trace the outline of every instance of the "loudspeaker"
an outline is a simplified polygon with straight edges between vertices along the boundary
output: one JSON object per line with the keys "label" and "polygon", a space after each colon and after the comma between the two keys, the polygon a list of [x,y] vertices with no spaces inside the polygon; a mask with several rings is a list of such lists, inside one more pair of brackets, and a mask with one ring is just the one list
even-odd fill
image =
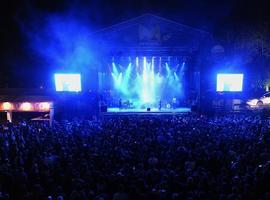
{"label": "loudspeaker", "polygon": [[107,112],[107,106],[101,106],[100,109],[101,112]]}
{"label": "loudspeaker", "polygon": [[192,105],[191,108],[192,113],[193,112],[197,112],[198,110],[198,109],[197,105]]}
{"label": "loudspeaker", "polygon": [[151,107],[150,109],[148,106],[147,111],[151,111]]}

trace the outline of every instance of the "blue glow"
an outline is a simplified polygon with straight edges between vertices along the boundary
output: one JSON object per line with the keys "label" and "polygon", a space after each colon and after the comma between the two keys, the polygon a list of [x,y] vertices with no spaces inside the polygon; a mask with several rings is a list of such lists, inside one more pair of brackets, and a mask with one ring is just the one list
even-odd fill
{"label": "blue glow", "polygon": [[181,68],[181,72],[180,70],[181,73],[184,72],[185,66],[185,62],[183,62]]}
{"label": "blue glow", "polygon": [[217,85],[216,90],[220,92],[226,91],[233,92],[240,92],[242,91],[243,83],[243,74],[217,74]]}
{"label": "blue glow", "polygon": [[[184,72],[179,72],[175,71],[175,67],[171,68],[168,63],[164,63],[161,67],[161,62],[156,62],[154,57],[150,58],[142,57],[136,57],[135,61],[130,63],[126,66],[121,67],[113,62],[112,65],[112,71],[111,76],[113,80],[114,86],[113,84],[114,89],[120,97],[124,100],[130,100],[137,103],[138,106],[157,103],[160,99],[163,101],[170,101],[173,97],[182,98],[184,95],[182,84]],[[166,69],[163,71],[160,69],[162,68]]]}
{"label": "blue glow", "polygon": [[113,69],[113,73],[118,76],[118,68],[117,70],[116,66],[114,62],[112,63]]}
{"label": "blue glow", "polygon": [[46,65],[53,70],[66,68],[74,70],[78,70],[82,71],[85,68],[90,66],[94,59],[96,55],[93,54],[97,52],[94,45],[91,33],[92,31],[87,21],[72,15],[50,15],[45,18],[43,23],[38,23],[38,26],[34,23],[29,26],[22,26],[23,32],[25,33],[29,40],[30,47],[34,54],[40,56],[43,60],[47,62]]}
{"label": "blue glow", "polygon": [[79,74],[54,74],[55,82],[56,91],[60,91],[75,92],[80,92],[81,90],[81,75]]}

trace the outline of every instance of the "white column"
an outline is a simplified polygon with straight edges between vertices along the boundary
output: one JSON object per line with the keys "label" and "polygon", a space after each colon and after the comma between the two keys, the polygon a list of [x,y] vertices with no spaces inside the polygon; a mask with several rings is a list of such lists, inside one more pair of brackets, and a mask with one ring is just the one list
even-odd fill
{"label": "white column", "polygon": [[7,114],[7,121],[12,122],[12,111],[8,111],[6,112]]}
{"label": "white column", "polygon": [[54,106],[52,102],[50,105],[50,114],[49,112],[50,119],[49,124],[50,122],[50,127],[52,127],[54,116]]}

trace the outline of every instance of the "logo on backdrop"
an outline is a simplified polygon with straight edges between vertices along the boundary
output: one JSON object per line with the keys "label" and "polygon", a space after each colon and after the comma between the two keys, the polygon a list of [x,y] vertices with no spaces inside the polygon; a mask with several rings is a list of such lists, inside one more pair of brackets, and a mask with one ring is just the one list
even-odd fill
{"label": "logo on backdrop", "polygon": [[139,27],[139,38],[140,44],[145,45],[150,45],[148,44],[157,45],[161,45],[163,41],[164,42],[170,39],[171,37],[172,36],[168,33],[163,33],[161,30],[160,25],[148,26],[147,26],[140,24]]}

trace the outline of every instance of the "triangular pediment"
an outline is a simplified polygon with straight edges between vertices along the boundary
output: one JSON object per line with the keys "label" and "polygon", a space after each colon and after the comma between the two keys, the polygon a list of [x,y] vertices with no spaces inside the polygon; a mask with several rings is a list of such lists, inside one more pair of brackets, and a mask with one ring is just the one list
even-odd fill
{"label": "triangular pediment", "polygon": [[95,33],[97,35],[98,41],[100,45],[106,48],[120,49],[131,48],[194,48],[194,49],[198,48],[203,41],[205,41],[205,38],[210,38],[210,34],[207,32],[166,19],[155,15],[149,14],[145,14],[140,16],[106,28]]}

